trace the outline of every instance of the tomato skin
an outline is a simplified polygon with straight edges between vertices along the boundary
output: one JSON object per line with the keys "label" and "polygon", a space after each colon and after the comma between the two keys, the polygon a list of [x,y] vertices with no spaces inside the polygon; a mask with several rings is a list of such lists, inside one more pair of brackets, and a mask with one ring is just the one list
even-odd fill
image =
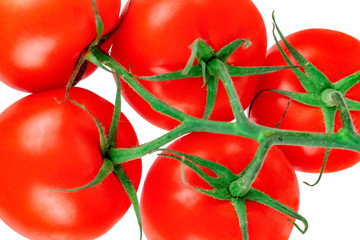
{"label": "tomato skin", "polygon": [[[0,192],[0,216],[3,221],[18,233],[30,239],[94,239],[102,235],[107,231],[125,214],[131,203],[120,182],[113,173],[97,186],[76,192],[67,193],[51,190],[58,189],[70,189],[83,186],[93,180],[100,168],[103,161],[100,153],[99,136],[95,123],[88,113],[69,102],[62,104],[57,103],[55,99],[64,100],[65,88],[51,91],[34,94],[22,99],[11,106],[0,115],[0,130],[2,134],[0,141]],[[71,97],[88,108],[99,120],[107,131],[111,121],[113,105],[102,98],[89,91],[74,87],[70,92]],[[118,146],[129,147],[137,145],[138,141],[133,128],[124,115],[122,115],[118,137]],[[141,175],[141,159],[124,164],[125,169],[137,190]]]}
{"label": "tomato skin", "polygon": [[[141,210],[144,232],[148,240],[171,240],[180,239],[185,240],[196,239],[219,240],[242,239],[237,216],[233,207],[230,202],[218,200],[200,193],[182,182],[181,163],[176,160],[159,157],[150,169],[146,178],[141,198]],[[252,140],[228,135],[219,135],[207,133],[192,133],[171,144],[169,148],[178,151],[191,154],[223,164],[235,173],[240,173],[255,155],[258,143]],[[272,147],[261,171],[253,186],[297,211],[299,202],[299,192],[297,180],[294,170],[279,149]],[[249,227],[249,240],[283,240],[288,239],[292,228],[287,216],[261,204],[249,201],[246,202]],[[208,185],[202,180],[188,167],[184,166],[185,180],[192,186],[210,189]]]}
{"label": "tomato skin", "polygon": [[[287,39],[300,53],[328,77],[331,82],[335,82],[359,70],[360,62],[358,56],[360,53],[360,41],[346,34],[336,31],[324,29],[309,29],[290,34]],[[281,129],[316,132],[325,132],[324,118],[321,109],[304,105],[295,101],[292,101],[280,126]],[[285,110],[288,103],[288,98],[266,91],[261,94],[255,101],[252,109],[250,118],[255,122],[265,126],[275,127],[280,120]],[[298,146],[278,146],[292,163],[296,170],[307,172],[319,172],[323,162],[325,154],[325,148]],[[258,91],[265,89],[273,88],[297,92],[306,92],[290,69],[274,73],[263,75],[259,83]],[[324,172],[334,172],[348,168],[360,161],[360,157],[359,153],[347,150],[332,149]],[[285,62],[278,51],[276,45],[268,50],[264,65],[283,65]],[[360,86],[358,83],[346,93],[346,96],[354,100],[359,100]],[[357,128],[360,117],[359,112],[351,112],[352,117],[354,124]],[[339,114],[337,114],[335,124],[335,131],[338,131],[342,126]]]}
{"label": "tomato skin", "polygon": [[[1,16],[0,26],[1,32],[0,41],[2,45],[2,56],[0,60],[0,81],[18,90],[29,92],[36,92],[66,86],[75,67],[77,59],[80,57],[81,53],[96,37],[96,32],[95,15],[91,1],[85,0],[50,0],[46,1],[30,0],[25,1],[12,0],[0,2]],[[118,21],[120,9],[120,0],[95,0],[104,25],[105,34],[113,29]]]}
{"label": "tomato skin", "polygon": [[[142,76],[154,75],[183,69],[191,54],[190,46],[196,39],[201,38],[217,51],[234,40],[240,38],[249,39],[253,44],[246,49],[240,47],[228,60],[229,64],[244,66],[252,66],[261,65],[265,55],[267,46],[266,33],[263,19],[253,3],[247,0],[228,0],[226,4],[215,0],[199,1],[185,0],[181,1],[169,0],[155,0],[150,2],[143,0],[135,0],[131,3],[118,32],[114,35],[113,42],[112,56],[128,69],[131,64],[131,70],[135,75]],[[205,108],[207,87],[203,87],[203,78],[194,78],[171,81],[154,82],[139,80],[142,85],[154,95],[169,105],[193,116],[201,118]],[[180,122],[155,111],[126,84],[122,84],[124,98],[140,115],[153,124],[167,130],[174,128]],[[244,109],[249,105],[255,93],[258,76],[233,78]],[[229,121],[234,119],[225,90],[220,84],[214,111],[210,119]]]}

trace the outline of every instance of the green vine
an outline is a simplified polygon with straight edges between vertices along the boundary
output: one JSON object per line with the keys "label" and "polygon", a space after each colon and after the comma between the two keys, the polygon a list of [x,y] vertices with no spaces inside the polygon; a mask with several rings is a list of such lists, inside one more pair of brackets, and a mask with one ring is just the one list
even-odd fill
{"label": "green vine", "polygon": [[[281,206],[266,204],[275,200],[258,192],[252,188],[252,184],[260,171],[268,150],[274,145],[299,145],[323,147],[329,148],[339,148],[360,151],[359,137],[352,123],[347,105],[348,101],[339,90],[327,88],[321,92],[317,90],[300,96],[294,94],[286,93],[288,97],[296,101],[303,99],[313,105],[320,105],[326,115],[328,129],[327,133],[319,133],[292,131],[266,127],[250,122],[243,110],[231,79],[227,66],[218,58],[209,58],[206,64],[206,72],[215,79],[219,78],[223,83],[228,94],[236,121],[232,122],[222,122],[196,118],[175,109],[155,97],[142,86],[131,73],[127,72],[125,68],[118,63],[107,54],[93,47],[91,51],[92,57],[111,69],[128,84],[156,110],[179,121],[179,126],[158,138],[133,148],[109,148],[108,156],[114,164],[120,164],[146,155],[155,151],[164,145],[190,132],[208,132],[233,135],[251,138],[259,142],[260,146],[255,157],[237,179],[228,184],[229,191],[238,198],[230,199],[238,214],[240,226],[243,234],[243,240],[248,239],[247,232],[247,223],[244,204],[245,200],[256,200],[285,213],[292,217],[295,213],[286,212],[286,206]],[[329,123],[334,120],[331,116],[336,108],[340,113],[344,126],[336,133],[332,132],[333,126]],[[174,72],[165,75],[170,78],[179,77],[183,78],[190,76]],[[194,70],[197,66],[193,67],[186,73],[198,77],[202,70]],[[307,231],[307,220],[300,215],[296,215],[298,219],[303,220],[305,227],[303,231],[296,225],[301,232]],[[300,66],[291,65],[294,72]],[[154,76],[148,79],[154,81],[158,77]],[[165,76],[161,75],[158,80],[163,80]],[[324,158],[324,169],[327,157]],[[308,70],[313,72],[314,66]],[[311,64],[306,63],[306,68]],[[204,191],[200,191],[205,194],[209,194]],[[220,194],[216,197],[221,199]],[[256,71],[260,72],[264,69]]]}
{"label": "green vine", "polygon": [[[142,227],[138,201],[135,190],[121,164],[144,156],[157,150],[168,143],[188,133],[195,132],[208,132],[222,134],[227,134],[254,139],[260,144],[257,153],[251,162],[240,174],[236,175],[223,166],[194,156],[164,149],[161,155],[177,160],[188,166],[213,187],[213,190],[193,188],[202,193],[223,200],[230,201],[237,213],[244,240],[248,240],[246,210],[245,201],[250,200],[259,202],[284,213],[290,217],[302,221],[305,227],[302,231],[293,221],[296,227],[303,233],[307,230],[308,224],[305,218],[258,190],[254,189],[252,185],[262,167],[268,151],[273,145],[297,145],[321,147],[326,147],[324,162],[319,178],[314,185],[320,181],[331,148],[336,148],[352,150],[360,152],[360,136],[356,131],[349,112],[351,110],[360,110],[360,103],[346,98],[345,94],[349,89],[360,81],[360,72],[355,73],[333,84],[324,74],[302,56],[285,38],[281,32],[273,15],[274,27],[273,35],[280,52],[288,65],[272,67],[244,67],[227,65],[226,61],[237,48],[249,46],[250,41],[241,39],[234,40],[216,53],[203,39],[198,39],[191,45],[192,53],[184,69],[175,72],[152,76],[135,76],[129,72],[115,60],[96,46],[101,40],[103,28],[93,0],[96,17],[98,36],[83,54],[69,84],[68,89],[72,86],[77,73],[82,64],[87,60],[115,74],[117,81],[117,92],[114,113],[109,135],[105,136],[103,129],[98,124],[102,145],[102,152],[104,159],[104,164],[94,181],[85,186],[72,190],[78,190],[92,186],[102,181],[109,173],[114,172],[124,186],[133,204],[141,232]],[[283,95],[295,101],[308,105],[321,108],[325,119],[326,133],[320,133],[293,131],[267,127],[250,122],[243,109],[233,83],[232,77],[263,74],[279,71],[284,69],[291,69],[298,78],[307,93],[296,93],[274,89],[270,90]],[[149,103],[153,109],[178,121],[179,125],[159,138],[132,148],[116,148],[117,128],[121,114],[121,95],[120,78],[145,100]],[[203,118],[196,118],[180,111],[159,100],[142,86],[136,78],[152,81],[166,81],[194,77],[202,77],[208,91],[207,101]],[[236,122],[225,122],[208,120],[213,110],[219,81],[224,84]],[[340,114],[343,126],[338,132],[334,132],[335,114],[338,110]],[[276,36],[276,31],[283,42],[285,47],[298,63],[293,63],[285,53]],[[207,168],[215,172],[219,178],[210,177],[199,166]],[[199,64],[193,65],[196,58]],[[70,99],[68,90],[66,99]],[[186,179],[182,177],[185,184]]]}

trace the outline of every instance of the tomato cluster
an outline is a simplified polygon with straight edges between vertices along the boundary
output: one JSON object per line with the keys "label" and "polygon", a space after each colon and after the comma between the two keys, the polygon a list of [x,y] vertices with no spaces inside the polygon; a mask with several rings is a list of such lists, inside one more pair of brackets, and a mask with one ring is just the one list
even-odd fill
{"label": "tomato cluster", "polygon": [[[15,231],[29,239],[94,239],[103,235],[119,221],[133,203],[138,212],[139,224],[149,240],[217,239],[284,240],[289,238],[295,219],[308,223],[297,213],[299,206],[299,187],[294,170],[318,173],[339,171],[350,167],[360,161],[359,153],[351,150],[289,145],[263,147],[262,137],[244,136],[228,124],[242,117],[234,109],[246,109],[250,106],[247,126],[256,129],[276,129],[322,133],[338,133],[344,125],[342,116],[337,112],[330,130],[324,111],[334,106],[315,107],[307,105],[273,89],[297,93],[308,93],[307,89],[298,78],[301,73],[308,74],[306,66],[312,65],[327,77],[332,85],[359,70],[360,40],[343,33],[326,29],[307,29],[290,35],[267,50],[267,36],[263,18],[251,0],[229,0],[225,3],[217,0],[198,1],[188,0],[132,0],[121,10],[121,0],[54,0],[42,1],[30,0],[22,1],[1,1],[0,41],[4,46],[0,60],[0,81],[18,90],[33,93],[12,105],[0,114],[0,218]],[[153,149],[142,150],[147,144],[140,145],[132,125],[120,110],[120,99],[114,105],[92,92],[67,84],[90,75],[96,68],[93,63],[104,68],[109,61],[101,59],[104,55],[126,70],[128,75],[123,75],[112,69],[120,93],[134,110],[153,125],[169,131]],[[141,179],[142,164],[140,157],[179,137],[155,161],[146,177],[139,206],[136,195]],[[261,69],[271,73],[231,76],[230,88],[224,81],[217,81],[222,75],[213,76],[211,66],[215,61],[226,69],[237,66],[246,69]],[[203,120],[220,128],[204,127],[204,131],[180,131],[185,124],[178,118],[161,111],[163,106],[191,120]],[[358,101],[359,84],[353,84],[345,93],[346,100]],[[122,162],[110,151],[138,152]],[[175,73],[179,79],[150,80],[145,77]],[[192,54],[197,57],[193,64],[201,66],[201,72],[184,71],[189,65]],[[209,116],[205,117],[213,88],[215,97]],[[353,124],[358,127],[359,111],[350,111]],[[192,44],[200,38],[207,45],[198,51],[201,46]],[[244,44],[230,49],[238,39],[244,39]],[[130,84],[127,76],[134,78],[137,89]],[[156,99],[160,105],[155,106],[146,99]],[[264,70],[279,66],[292,69]],[[309,62],[302,65],[299,55]],[[235,91],[236,99],[231,98],[231,88]],[[253,175],[248,179],[248,172],[254,169]],[[225,47],[231,53],[224,57]],[[146,97],[138,92],[139,88],[146,93]],[[100,32],[103,37],[94,43]],[[101,27],[95,17],[101,18]],[[223,126],[230,130],[218,130]],[[259,192],[262,197],[253,197]]]}

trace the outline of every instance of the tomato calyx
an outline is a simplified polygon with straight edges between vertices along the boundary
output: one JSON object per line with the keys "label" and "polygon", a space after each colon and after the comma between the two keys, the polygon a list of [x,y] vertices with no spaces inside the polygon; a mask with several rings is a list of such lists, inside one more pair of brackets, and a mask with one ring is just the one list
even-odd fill
{"label": "tomato calyx", "polygon": [[114,171],[114,164],[108,159],[104,159],[103,165],[101,167],[96,177],[89,183],[83,186],[71,189],[65,189],[67,190],[61,189],[53,189],[53,191],[68,192],[74,192],[89,188],[96,186],[99,184]]}
{"label": "tomato calyx", "polygon": [[[166,81],[183,79],[188,78],[202,78],[205,86],[207,87],[207,97],[205,110],[203,115],[203,119],[208,119],[213,111],[214,106],[219,83],[219,79],[223,82],[226,88],[226,86],[224,78],[239,77],[244,76],[257,75],[269,73],[284,69],[295,68],[299,66],[247,67],[233,66],[226,63],[229,57],[240,47],[246,48],[250,46],[251,42],[249,40],[241,39],[236,39],[216,52],[208,43],[201,39],[196,39],[190,46],[192,53],[184,69],[178,71],[151,76],[133,76],[142,80],[155,81]],[[239,102],[237,94],[233,93],[234,96],[229,98]],[[233,108],[235,117],[238,112],[243,110]],[[196,58],[198,63],[194,65]]]}
{"label": "tomato calyx", "polygon": [[[240,174],[236,174],[223,165],[196,156],[175,151],[167,149],[160,149],[164,152],[158,155],[182,162],[182,177],[184,184],[201,193],[210,196],[219,200],[228,201],[232,204],[237,214],[242,234],[243,240],[249,240],[246,208],[245,201],[254,201],[272,208],[285,214],[290,217],[301,221],[304,225],[304,229],[301,229],[293,220],[289,219],[299,231],[303,233],[307,232],[308,224],[306,219],[295,211],[269,196],[263,192],[256,189],[251,186],[260,169],[255,170],[252,166],[254,162],[260,162],[258,161],[252,161]],[[184,165],[190,168],[200,177],[211,186],[211,189],[205,189],[193,186],[191,186],[187,181],[184,172]],[[210,175],[203,170],[205,169],[209,170],[216,174],[216,177]],[[256,158],[260,159],[262,156],[258,153]],[[263,148],[266,155],[267,149]],[[251,177],[249,172],[253,175]]]}
{"label": "tomato calyx", "polygon": [[[92,181],[85,185],[76,188],[63,190],[61,189],[54,189],[55,191],[70,192],[79,191],[96,186],[106,179],[110,174],[115,174],[121,183],[125,190],[133,205],[134,210],[137,218],[140,234],[140,240],[142,239],[142,226],[139,203],[137,196],[136,190],[125,170],[122,164],[116,164],[108,155],[108,150],[116,146],[116,141],[117,129],[120,119],[120,115],[121,113],[119,96],[117,96],[117,103],[113,114],[113,118],[108,136],[106,136],[104,128],[101,124],[91,112],[87,110],[85,106],[78,103],[70,98],[69,101],[85,110],[92,117],[96,124],[99,132],[100,142],[100,149],[103,159],[103,163],[96,176]],[[120,91],[117,92],[120,94]]]}
{"label": "tomato calyx", "polygon": [[[115,174],[121,183],[125,190],[132,203],[137,218],[140,234],[140,240],[142,239],[142,224],[140,212],[140,207],[135,187],[134,186],[126,172],[122,164],[115,164],[111,159],[107,157],[109,148],[108,138],[106,137],[104,132],[102,126],[97,124],[99,132],[100,138],[100,142],[104,142],[101,146],[101,150],[103,158],[103,163],[96,176],[93,180],[86,185],[71,189],[54,189],[54,191],[68,192],[72,192],[79,191],[96,186],[102,182],[111,174]],[[93,118],[96,123],[97,119],[89,112]],[[74,104],[79,105],[79,104],[71,100]],[[113,114],[116,116],[116,113]]]}
{"label": "tomato calyx", "polygon": [[325,89],[321,94],[321,98],[324,103],[325,103],[327,107],[336,107],[340,105],[336,99],[335,95],[343,96],[342,95],[342,94],[336,90],[329,88],[330,89]]}
{"label": "tomato calyx", "polygon": [[[324,116],[325,128],[325,133],[334,133],[335,123],[335,114],[339,110],[343,125],[342,131],[346,132],[355,138],[359,138],[356,132],[349,113],[350,110],[356,110],[360,109],[360,103],[345,97],[346,92],[352,88],[356,84],[360,81],[360,71],[356,72],[334,83],[331,83],[327,76],[300,54],[285,38],[276,22],[275,17],[273,12],[273,24],[274,22],[273,36],[280,53],[289,66],[295,65],[290,59],[285,52],[287,49],[289,53],[301,67],[291,69],[298,79],[306,92],[302,93],[286,91],[278,89],[267,89],[269,90],[285,96],[300,103],[310,106],[320,108]],[[305,183],[310,186],[314,186],[319,183],[325,168],[331,148],[326,148],[324,160],[317,181],[313,184]],[[277,31],[285,47],[285,51],[281,46],[275,34],[275,30]]]}
{"label": "tomato calyx", "polygon": [[117,143],[116,141],[118,129],[121,113],[121,93],[120,89],[119,76],[118,78],[117,91],[116,98],[113,115],[108,135],[106,135],[104,128],[98,119],[87,109],[85,105],[80,104],[72,99],[71,99],[69,90],[70,92],[71,85],[68,86],[66,93],[66,100],[77,106],[81,108],[89,114],[94,121],[97,127],[99,134],[100,150],[103,161],[102,165],[94,179],[86,185],[71,189],[61,190],[63,189],[55,189],[55,191],[70,192],[79,191],[96,186],[106,179],[110,174],[115,174],[121,183],[125,190],[133,206],[137,219],[140,232],[140,239],[142,239],[142,225],[140,213],[140,208],[135,187],[134,186],[126,172],[122,164],[116,164],[109,156],[109,150],[116,147]]}

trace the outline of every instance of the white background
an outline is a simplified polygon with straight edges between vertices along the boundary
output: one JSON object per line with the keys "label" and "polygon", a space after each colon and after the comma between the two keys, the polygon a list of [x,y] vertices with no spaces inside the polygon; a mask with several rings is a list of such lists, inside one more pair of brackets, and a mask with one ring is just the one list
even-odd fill
{"label": "white background", "polygon": [[[341,172],[325,175],[319,185],[313,188],[306,186],[302,181],[314,182],[318,176],[311,174],[297,173],[300,185],[301,197],[300,212],[309,222],[309,231],[304,235],[300,234],[295,228],[289,240],[320,240],[324,239],[331,240],[339,239],[354,240],[360,239],[360,203],[360,187],[360,164],[352,168]],[[275,9],[278,23],[285,35],[307,28],[327,28],[342,31],[360,39],[359,10],[356,0],[280,0],[252,0],[262,14],[266,24],[269,38],[269,47],[273,45],[271,33],[272,28],[271,13]],[[78,85],[89,89],[113,102],[115,95],[115,86],[111,75],[103,71],[99,70],[91,77]],[[131,208],[123,219],[105,235],[98,239],[104,240],[117,239],[139,239],[139,234],[136,219]],[[128,106],[124,103],[123,110],[133,124],[138,135],[140,142],[143,143],[153,139],[166,132],[151,125],[142,119]],[[13,90],[0,83],[0,111],[1,111],[26,94]],[[0,221],[0,239],[13,240],[19,240],[24,239]],[[149,167],[157,155],[150,155],[143,158],[144,169],[143,180]]]}

